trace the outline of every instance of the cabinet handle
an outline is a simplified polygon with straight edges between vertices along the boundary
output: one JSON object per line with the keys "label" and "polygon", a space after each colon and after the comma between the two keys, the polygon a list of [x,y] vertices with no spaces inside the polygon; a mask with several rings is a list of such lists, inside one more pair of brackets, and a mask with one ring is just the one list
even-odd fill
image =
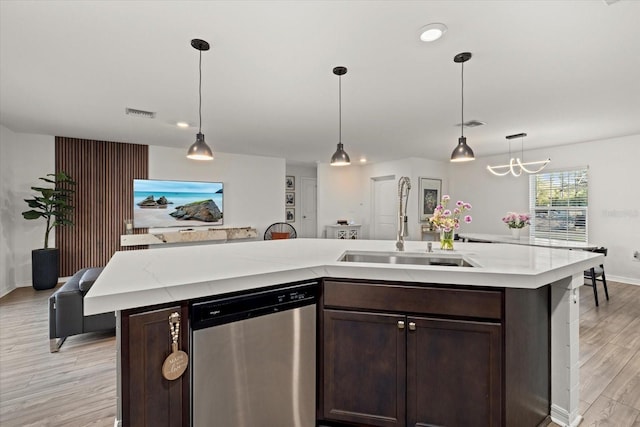
{"label": "cabinet handle", "polygon": [[405,322],[403,321],[399,321],[397,322],[398,328],[399,329],[404,329],[405,327]]}
{"label": "cabinet handle", "polygon": [[416,330],[416,326],[415,322],[409,322],[409,330],[414,331]]}

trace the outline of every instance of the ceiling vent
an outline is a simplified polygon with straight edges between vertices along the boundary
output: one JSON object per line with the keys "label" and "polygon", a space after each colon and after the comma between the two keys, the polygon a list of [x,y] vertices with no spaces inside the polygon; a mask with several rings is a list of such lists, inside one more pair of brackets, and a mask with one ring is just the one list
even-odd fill
{"label": "ceiling vent", "polygon": [[126,107],[126,114],[134,116],[143,118],[154,119],[157,113],[153,112],[147,111]]}
{"label": "ceiling vent", "polygon": [[[475,120],[469,120],[471,121],[464,122],[464,127],[469,128],[471,128],[481,126],[486,124],[486,123],[481,121]],[[462,126],[462,123],[458,123],[460,124],[456,124],[457,127]]]}

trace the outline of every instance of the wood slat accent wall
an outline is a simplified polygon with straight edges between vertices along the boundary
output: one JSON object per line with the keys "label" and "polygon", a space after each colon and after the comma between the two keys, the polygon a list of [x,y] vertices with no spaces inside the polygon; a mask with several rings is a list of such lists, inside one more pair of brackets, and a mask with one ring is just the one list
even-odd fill
{"label": "wood slat accent wall", "polygon": [[[55,171],[64,171],[76,181],[75,192],[72,203],[75,207],[73,220],[74,226],[56,228],[56,247],[60,249],[60,277],[70,276],[80,268],[106,265],[115,251],[135,249],[140,247],[120,247],[120,235],[124,234],[124,220],[132,218],[133,212],[133,179],[148,179],[148,146],[134,144],[55,137]],[[136,233],[146,233],[148,229],[135,229]]]}

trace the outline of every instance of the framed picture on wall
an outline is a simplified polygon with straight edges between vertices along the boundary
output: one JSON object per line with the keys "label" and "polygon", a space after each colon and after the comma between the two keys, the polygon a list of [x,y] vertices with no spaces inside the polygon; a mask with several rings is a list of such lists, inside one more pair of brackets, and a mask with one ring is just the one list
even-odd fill
{"label": "framed picture on wall", "polygon": [[285,209],[286,213],[286,222],[295,222],[295,209],[293,208],[287,208]]}
{"label": "framed picture on wall", "polygon": [[285,195],[285,206],[287,207],[291,207],[295,206],[295,193],[293,192],[286,192]]}
{"label": "framed picture on wall", "polygon": [[419,217],[421,222],[426,222],[434,213],[435,208],[440,203],[442,182],[441,179],[425,178],[419,178]]}
{"label": "framed picture on wall", "polygon": [[290,191],[295,190],[295,176],[286,176],[285,179],[285,190]]}

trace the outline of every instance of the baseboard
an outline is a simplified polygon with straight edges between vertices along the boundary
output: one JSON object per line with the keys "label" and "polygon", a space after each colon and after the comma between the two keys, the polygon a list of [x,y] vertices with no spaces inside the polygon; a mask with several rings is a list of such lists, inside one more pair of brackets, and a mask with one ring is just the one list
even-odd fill
{"label": "baseboard", "polygon": [[560,426],[567,427],[577,427],[581,423],[583,419],[581,415],[576,414],[572,421],[570,415],[565,409],[552,404],[550,413],[551,412],[550,416],[552,421]]}
{"label": "baseboard", "polygon": [[607,273],[606,278],[607,276],[607,280],[633,285],[637,285],[640,286],[640,278],[631,278],[618,276],[614,276]]}
{"label": "baseboard", "polygon": [[0,298],[1,298],[7,295],[15,289],[17,288],[15,287],[10,288],[4,289],[0,291]]}

